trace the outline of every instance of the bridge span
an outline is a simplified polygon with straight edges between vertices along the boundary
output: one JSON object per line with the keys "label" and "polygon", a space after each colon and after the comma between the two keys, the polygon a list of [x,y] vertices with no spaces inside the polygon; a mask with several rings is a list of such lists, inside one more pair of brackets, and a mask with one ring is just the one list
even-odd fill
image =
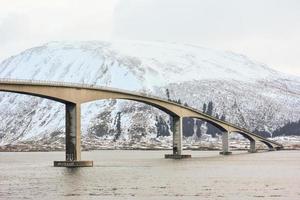
{"label": "bridge span", "polygon": [[97,100],[112,99],[123,99],[136,101],[151,105],[171,115],[173,119],[173,153],[165,156],[167,158],[181,159],[180,158],[190,157],[190,155],[184,155],[182,145],[183,130],[182,125],[182,119],[185,117],[200,119],[212,124],[217,127],[222,131],[222,149],[221,154],[226,155],[230,154],[228,140],[228,135],[231,133],[238,133],[242,135],[250,141],[250,147],[249,152],[253,153],[256,152],[256,142],[261,142],[268,146],[269,150],[278,150],[284,148],[281,144],[265,138],[228,122],[213,117],[195,109],[188,107],[160,98],[148,95],[149,94],[139,93],[116,89],[85,84],[79,84],[62,82],[42,81],[21,80],[7,79],[0,79],[0,92],[9,92],[30,95],[44,98],[60,102],[65,104],[65,128],[66,140],[65,161],[54,161],[54,166],[64,166],[69,167],[90,166],[94,165],[92,161],[81,161],[81,128],[80,121],[81,104]]}

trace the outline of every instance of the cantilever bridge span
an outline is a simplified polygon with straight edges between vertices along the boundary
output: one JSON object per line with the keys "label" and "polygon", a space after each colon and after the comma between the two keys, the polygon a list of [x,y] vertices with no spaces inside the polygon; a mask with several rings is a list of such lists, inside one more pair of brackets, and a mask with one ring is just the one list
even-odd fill
{"label": "cantilever bridge span", "polygon": [[228,141],[228,134],[233,132],[241,134],[250,141],[250,148],[249,152],[256,152],[256,142],[261,142],[267,145],[270,150],[278,150],[284,147],[280,144],[271,140],[270,140],[227,122],[218,119],[192,108],[188,107],[156,97],[141,93],[130,92],[128,91],[92,85],[61,82],[41,81],[20,80],[8,79],[0,79],[0,92],[8,92],[24,94],[45,98],[60,102],[65,104],[66,112],[65,122],[66,126],[66,161],[54,161],[54,166],[67,166],[71,167],[82,166],[91,166],[93,165],[92,161],[82,161],[81,158],[80,108],[82,103],[106,99],[123,99],[136,101],[151,105],[171,115],[173,119],[173,154],[166,155],[166,158],[179,158],[190,157],[187,155],[183,155],[182,148],[182,135],[183,137],[182,120],[184,117],[188,117],[200,119],[211,123],[223,131],[222,146],[223,146],[221,154],[229,154]]}

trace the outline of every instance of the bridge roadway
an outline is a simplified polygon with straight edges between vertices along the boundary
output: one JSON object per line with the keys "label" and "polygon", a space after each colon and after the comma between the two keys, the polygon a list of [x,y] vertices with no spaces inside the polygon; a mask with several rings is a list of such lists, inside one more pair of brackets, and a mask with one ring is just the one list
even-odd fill
{"label": "bridge roadway", "polygon": [[30,95],[44,98],[64,103],[66,111],[65,124],[66,144],[65,161],[54,161],[54,166],[65,166],[69,167],[90,166],[94,165],[92,161],[81,161],[81,128],[80,121],[81,104],[98,100],[111,99],[123,99],[136,101],[151,105],[171,115],[173,119],[173,153],[165,156],[167,158],[172,158],[177,159],[189,157],[191,155],[184,155],[182,149],[182,139],[183,135],[182,120],[185,117],[189,117],[203,120],[219,128],[222,132],[222,150],[220,154],[226,155],[230,154],[228,140],[228,135],[231,133],[238,133],[242,135],[250,141],[250,147],[249,152],[253,153],[256,152],[256,142],[261,142],[268,146],[269,150],[278,150],[284,148],[281,144],[265,138],[228,122],[213,117],[195,109],[188,107],[160,98],[148,95],[149,94],[139,93],[116,89],[85,84],[79,84],[62,82],[42,81],[37,81],[14,79],[0,79],[0,92],[9,92]]}

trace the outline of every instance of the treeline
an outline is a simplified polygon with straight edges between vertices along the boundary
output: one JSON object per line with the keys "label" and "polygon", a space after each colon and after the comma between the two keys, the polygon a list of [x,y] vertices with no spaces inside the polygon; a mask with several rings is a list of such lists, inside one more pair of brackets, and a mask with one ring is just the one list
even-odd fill
{"label": "treeline", "polygon": [[[222,134],[222,131],[218,128],[209,122],[206,123],[207,129],[207,134],[212,135],[212,137],[216,137],[216,135],[221,134]],[[213,116],[214,105],[212,101],[209,101],[208,104],[204,103],[203,106],[203,112],[211,116]],[[226,118],[225,115],[218,116],[220,115],[216,114],[214,117],[223,121],[225,121]]]}
{"label": "treeline", "polygon": [[300,120],[296,122],[290,122],[282,127],[280,128],[279,128],[273,132],[273,137],[279,136],[283,136],[298,135],[299,137],[300,133]]}
{"label": "treeline", "polygon": [[[172,99],[170,98],[170,94],[169,89],[166,89],[166,92],[167,100],[178,104],[182,105],[182,102],[181,102],[180,98],[178,99]],[[188,104],[186,103],[183,104],[185,106],[188,106]]]}
{"label": "treeline", "polygon": [[[192,118],[184,118],[183,121],[183,130],[184,136],[188,137],[191,136],[196,132],[197,136],[201,138],[201,127],[205,122],[202,120],[195,120]],[[155,123],[157,130],[157,136],[167,136],[171,135],[169,127],[173,127],[173,123],[172,125],[173,120],[171,116],[170,117],[168,124],[162,117],[156,117],[156,125]],[[212,124],[208,122],[207,124],[206,122],[207,132],[206,134],[208,134],[212,135],[212,137],[216,137],[217,134],[221,134],[222,132],[221,130]],[[211,116],[213,116],[214,105],[212,101],[207,102],[209,103],[204,103],[203,105],[202,112],[203,112]],[[179,98],[175,100],[173,100],[170,96],[170,94],[169,89],[166,89],[166,96],[168,100],[179,104],[182,104],[182,102]],[[224,115],[219,116],[217,113],[215,117],[221,120],[225,121],[225,115]],[[184,103],[185,106],[188,106],[188,104]]]}
{"label": "treeline", "polygon": [[[253,132],[264,137],[274,137],[279,136],[300,135],[300,120],[296,122],[291,122],[279,128],[272,133],[265,131],[260,131],[256,130]],[[204,122],[199,120],[197,120],[195,125],[194,119],[190,118],[184,118],[183,120],[183,124],[184,136],[189,136],[193,135],[195,127],[196,125],[196,132],[198,137],[202,136],[201,135],[201,129],[200,129]],[[218,116],[220,115],[216,114],[215,116],[213,115],[214,105],[212,101],[207,102],[209,103],[204,103],[203,106],[202,111],[207,114],[211,116],[213,116],[223,121],[225,121],[225,115]],[[208,122],[207,124],[206,122],[207,130],[207,134],[211,134],[214,138],[217,134],[221,134],[221,130],[212,124]],[[160,129],[162,135],[170,135],[169,131],[164,127],[169,124],[161,122],[162,119],[159,119],[159,121],[158,125],[160,126],[159,131]],[[182,105],[182,101],[180,99],[174,100],[170,98],[170,93],[168,89],[166,89],[166,95],[168,100]],[[184,103],[185,106],[188,106],[188,103]],[[171,120],[170,118],[170,122],[172,122]]]}
{"label": "treeline", "polygon": [[[196,131],[197,136],[201,138],[201,128],[205,121],[201,120],[197,120],[193,118],[183,118],[183,133],[185,137],[187,137],[192,136]],[[156,117],[157,136],[167,136],[171,135],[169,127],[173,127],[172,123],[173,121],[171,115],[168,124],[163,118],[159,116],[160,117]],[[212,137],[216,137],[218,134],[222,134],[222,131],[218,128],[209,122],[206,123],[207,130],[206,134],[208,134],[212,136]],[[202,111],[207,114],[213,116],[214,105],[212,101],[210,101],[206,104],[205,102],[203,105],[203,109]],[[215,117],[221,120],[225,121],[225,116],[223,115],[219,116],[217,113]]]}
{"label": "treeline", "polygon": [[277,129],[271,133],[266,131],[260,131],[256,130],[253,132],[261,136],[265,137],[269,137],[286,136],[300,136],[300,120],[296,122],[290,122],[284,125],[284,126]]}

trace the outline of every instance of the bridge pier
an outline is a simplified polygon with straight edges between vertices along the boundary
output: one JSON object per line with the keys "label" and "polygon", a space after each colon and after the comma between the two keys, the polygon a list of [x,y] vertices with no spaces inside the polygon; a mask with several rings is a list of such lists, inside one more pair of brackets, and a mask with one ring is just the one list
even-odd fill
{"label": "bridge pier", "polygon": [[257,152],[256,147],[256,141],[254,139],[250,139],[250,148],[248,152],[251,153],[256,153]]}
{"label": "bridge pier", "polygon": [[268,151],[276,151],[277,149],[273,147],[269,147]]}
{"label": "bridge pier", "polygon": [[219,153],[222,155],[229,155],[233,153],[229,151],[229,133],[230,132],[226,131],[222,133],[222,151]]}
{"label": "bridge pier", "polygon": [[173,117],[173,146],[172,151],[173,149],[173,154],[167,154],[166,153],[165,158],[175,159],[190,158],[191,158],[191,155],[183,155],[182,152],[182,146],[183,130],[182,117],[174,116]]}
{"label": "bridge pier", "polygon": [[81,161],[81,108],[80,104],[68,103],[66,103],[65,108],[66,108],[65,125],[66,138],[65,139],[66,144],[65,149],[65,161],[54,161],[54,166],[57,167],[89,167],[93,166],[93,161]]}
{"label": "bridge pier", "polygon": [[261,141],[263,140],[259,141],[263,143],[269,148],[268,151],[275,151],[276,149],[272,144],[265,141]]}

